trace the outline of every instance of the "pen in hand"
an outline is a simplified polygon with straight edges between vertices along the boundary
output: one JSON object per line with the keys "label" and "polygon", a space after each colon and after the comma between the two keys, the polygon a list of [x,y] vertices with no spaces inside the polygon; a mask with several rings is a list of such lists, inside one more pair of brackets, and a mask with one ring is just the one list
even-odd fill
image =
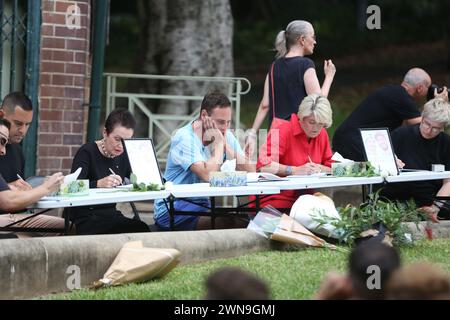
{"label": "pen in hand", "polygon": [[[109,170],[113,175],[117,175],[110,167]],[[123,185],[123,181],[122,180],[121,185]]]}
{"label": "pen in hand", "polygon": [[27,191],[32,189],[32,186],[28,183],[17,173],[16,175],[18,179],[13,183],[14,187],[18,188],[20,190]]}
{"label": "pen in hand", "polygon": [[309,163],[318,169],[318,172],[314,171],[313,173],[320,173],[322,172],[321,165],[319,164],[314,163],[309,155],[308,154]]}

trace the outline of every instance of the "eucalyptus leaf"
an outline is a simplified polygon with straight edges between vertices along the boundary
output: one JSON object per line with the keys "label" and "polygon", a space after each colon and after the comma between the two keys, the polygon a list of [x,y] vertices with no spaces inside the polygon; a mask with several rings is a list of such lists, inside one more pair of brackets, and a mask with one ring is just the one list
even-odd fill
{"label": "eucalyptus leaf", "polygon": [[130,177],[130,181],[133,185],[133,187],[132,191],[138,191],[142,192],[149,191],[157,191],[164,190],[164,187],[161,188],[158,184],[154,183],[147,185],[144,183],[137,183],[137,176],[133,173],[131,173]]}

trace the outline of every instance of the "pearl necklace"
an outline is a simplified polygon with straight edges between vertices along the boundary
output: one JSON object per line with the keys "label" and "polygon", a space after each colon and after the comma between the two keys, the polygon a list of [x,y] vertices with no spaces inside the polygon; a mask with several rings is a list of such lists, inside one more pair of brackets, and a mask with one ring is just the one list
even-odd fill
{"label": "pearl necklace", "polygon": [[113,158],[115,157],[114,155],[107,152],[105,146],[105,142],[103,138],[100,142],[100,145],[103,153],[105,157],[109,158]]}

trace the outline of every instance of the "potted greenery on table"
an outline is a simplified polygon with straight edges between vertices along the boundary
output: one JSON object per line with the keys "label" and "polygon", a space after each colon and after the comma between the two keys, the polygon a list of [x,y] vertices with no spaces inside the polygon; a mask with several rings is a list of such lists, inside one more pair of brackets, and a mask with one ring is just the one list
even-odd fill
{"label": "potted greenery on table", "polygon": [[132,186],[132,191],[139,191],[143,192],[148,191],[157,191],[164,190],[164,187],[160,187],[157,183],[151,183],[147,185],[147,184],[141,182],[141,183],[136,182],[138,181],[137,176],[133,173],[131,173],[130,178],[130,182],[132,183],[133,187]]}

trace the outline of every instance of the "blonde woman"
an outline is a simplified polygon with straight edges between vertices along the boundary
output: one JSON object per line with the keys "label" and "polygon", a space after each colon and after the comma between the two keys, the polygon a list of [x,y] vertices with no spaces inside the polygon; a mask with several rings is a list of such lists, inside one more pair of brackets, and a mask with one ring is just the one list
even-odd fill
{"label": "blonde woman", "polygon": [[[269,172],[280,176],[299,175],[308,175],[316,173],[331,173],[332,153],[326,128],[330,127],[332,123],[332,112],[330,103],[326,97],[316,94],[311,94],[304,99],[300,105],[297,114],[292,114],[289,121],[285,121],[277,128],[272,128],[268,134],[267,141],[262,147],[257,164],[257,170],[264,172]],[[282,191],[280,194],[268,196],[261,201],[262,206],[270,204],[275,207],[284,208],[291,207],[295,200],[300,196],[302,191],[292,190],[287,191]]]}

